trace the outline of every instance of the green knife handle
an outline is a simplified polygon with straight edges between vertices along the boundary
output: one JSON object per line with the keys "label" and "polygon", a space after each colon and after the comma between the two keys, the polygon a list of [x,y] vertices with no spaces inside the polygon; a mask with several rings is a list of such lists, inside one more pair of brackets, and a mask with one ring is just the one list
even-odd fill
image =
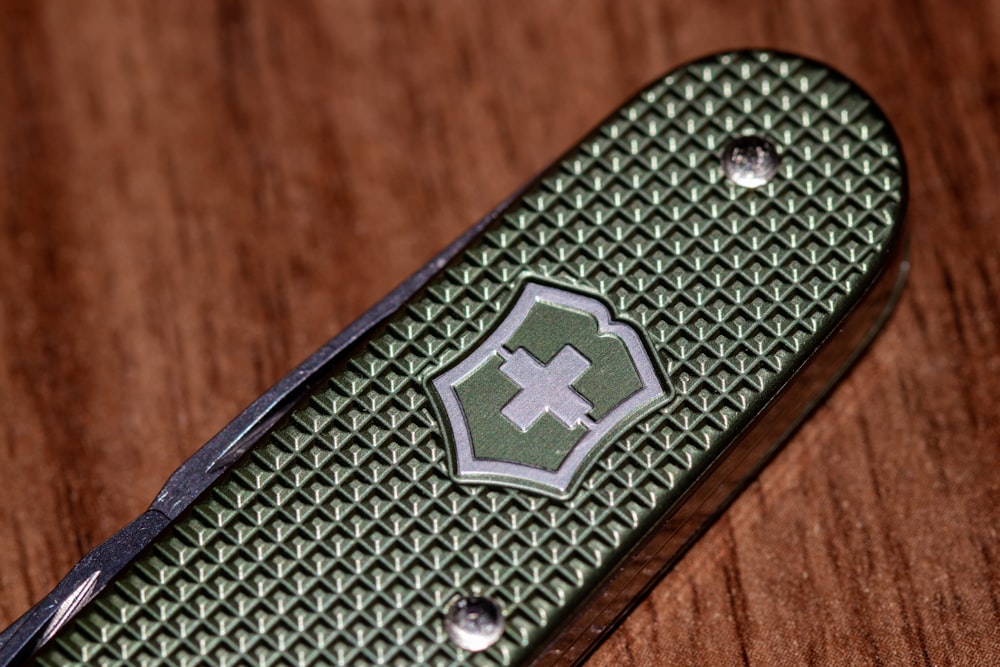
{"label": "green knife handle", "polygon": [[897,139],[882,112],[857,86],[827,67],[799,57],[768,52],[735,52],[707,58],[672,71],[629,100],[554,164],[421,273],[353,332],[298,401],[245,446],[204,466],[219,476],[210,489],[188,499],[176,484],[164,490],[178,516],[113,579],[75,587],[76,616],[55,632],[74,611],[63,601],[35,658],[40,665],[518,665],[578,663],[702,531],[840,376],[882,322],[904,272],[905,169]]}

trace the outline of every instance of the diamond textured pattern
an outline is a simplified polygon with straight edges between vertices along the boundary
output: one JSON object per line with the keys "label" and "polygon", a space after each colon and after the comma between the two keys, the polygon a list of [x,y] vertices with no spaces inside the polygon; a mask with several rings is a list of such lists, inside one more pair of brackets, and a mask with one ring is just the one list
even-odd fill
{"label": "diamond textured pattern", "polygon": [[[733,53],[699,61],[675,71],[635,96],[554,166],[384,325],[370,333],[318,392],[238,464],[86,609],[36,659],[42,665],[517,665],[551,637],[551,632],[675,503],[689,482],[707,467],[861,295],[887,253],[903,210],[904,170],[895,137],[881,113],[860,89],[822,65],[774,53]],[[643,418],[600,452],[568,499],[528,491],[453,481],[445,437],[425,383],[478,342],[497,321],[528,276],[603,297],[618,318],[643,330],[675,390],[669,406]],[[476,593],[496,598],[507,612],[503,639],[483,653],[468,654],[449,642],[440,619],[456,596]],[[756,191],[725,181],[718,158],[727,138],[746,133],[766,135],[783,154],[779,174]]]}

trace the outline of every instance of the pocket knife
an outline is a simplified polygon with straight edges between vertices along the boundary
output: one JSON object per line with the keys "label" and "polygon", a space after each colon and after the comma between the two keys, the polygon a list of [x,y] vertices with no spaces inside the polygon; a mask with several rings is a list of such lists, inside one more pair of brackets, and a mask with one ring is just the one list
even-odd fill
{"label": "pocket knife", "polygon": [[826,66],[795,55],[747,50],[713,55],[673,70],[633,96],[554,163],[251,405],[177,470],[146,512],[83,559],[51,593],[0,636],[0,665],[547,665],[580,663],[754,475],[853,362],[887,317],[906,275],[906,170],[897,137],[880,108],[855,84]]}

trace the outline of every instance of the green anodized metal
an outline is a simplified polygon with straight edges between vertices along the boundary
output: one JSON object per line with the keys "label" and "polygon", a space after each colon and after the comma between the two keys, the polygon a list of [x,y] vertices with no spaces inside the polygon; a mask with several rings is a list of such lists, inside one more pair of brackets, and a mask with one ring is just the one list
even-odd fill
{"label": "green anodized metal", "polygon": [[[859,88],[823,65],[782,53],[738,52],[710,57],[675,70],[628,101],[504,208],[386,322],[367,331],[341,358],[329,378],[240,460],[34,657],[40,665],[508,665],[569,663],[584,657],[599,635],[590,628],[611,624],[650,583],[650,569],[665,569],[841,372],[869,335],[898,275],[906,181],[899,145],[883,114]],[[746,188],[725,177],[720,159],[727,142],[748,135],[765,138],[781,155],[777,171]],[[485,598],[496,602],[504,617],[460,616],[446,627],[445,618]],[[463,650],[452,638],[470,627],[475,651]],[[476,645],[480,625],[503,634]]]}

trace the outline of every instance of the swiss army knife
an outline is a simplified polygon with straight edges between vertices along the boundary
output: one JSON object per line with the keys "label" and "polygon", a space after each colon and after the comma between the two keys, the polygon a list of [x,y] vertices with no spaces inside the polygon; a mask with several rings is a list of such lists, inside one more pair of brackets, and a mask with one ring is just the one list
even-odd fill
{"label": "swiss army knife", "polygon": [[856,84],[824,65],[782,52],[750,51],[716,54],[669,72],[625,102],[565,154],[267,392],[177,470],[146,512],[84,558],[51,593],[0,636],[0,665],[557,665],[580,663],[737,494],[850,366],[885,320],[905,278],[906,174],[899,141],[882,111]]}

